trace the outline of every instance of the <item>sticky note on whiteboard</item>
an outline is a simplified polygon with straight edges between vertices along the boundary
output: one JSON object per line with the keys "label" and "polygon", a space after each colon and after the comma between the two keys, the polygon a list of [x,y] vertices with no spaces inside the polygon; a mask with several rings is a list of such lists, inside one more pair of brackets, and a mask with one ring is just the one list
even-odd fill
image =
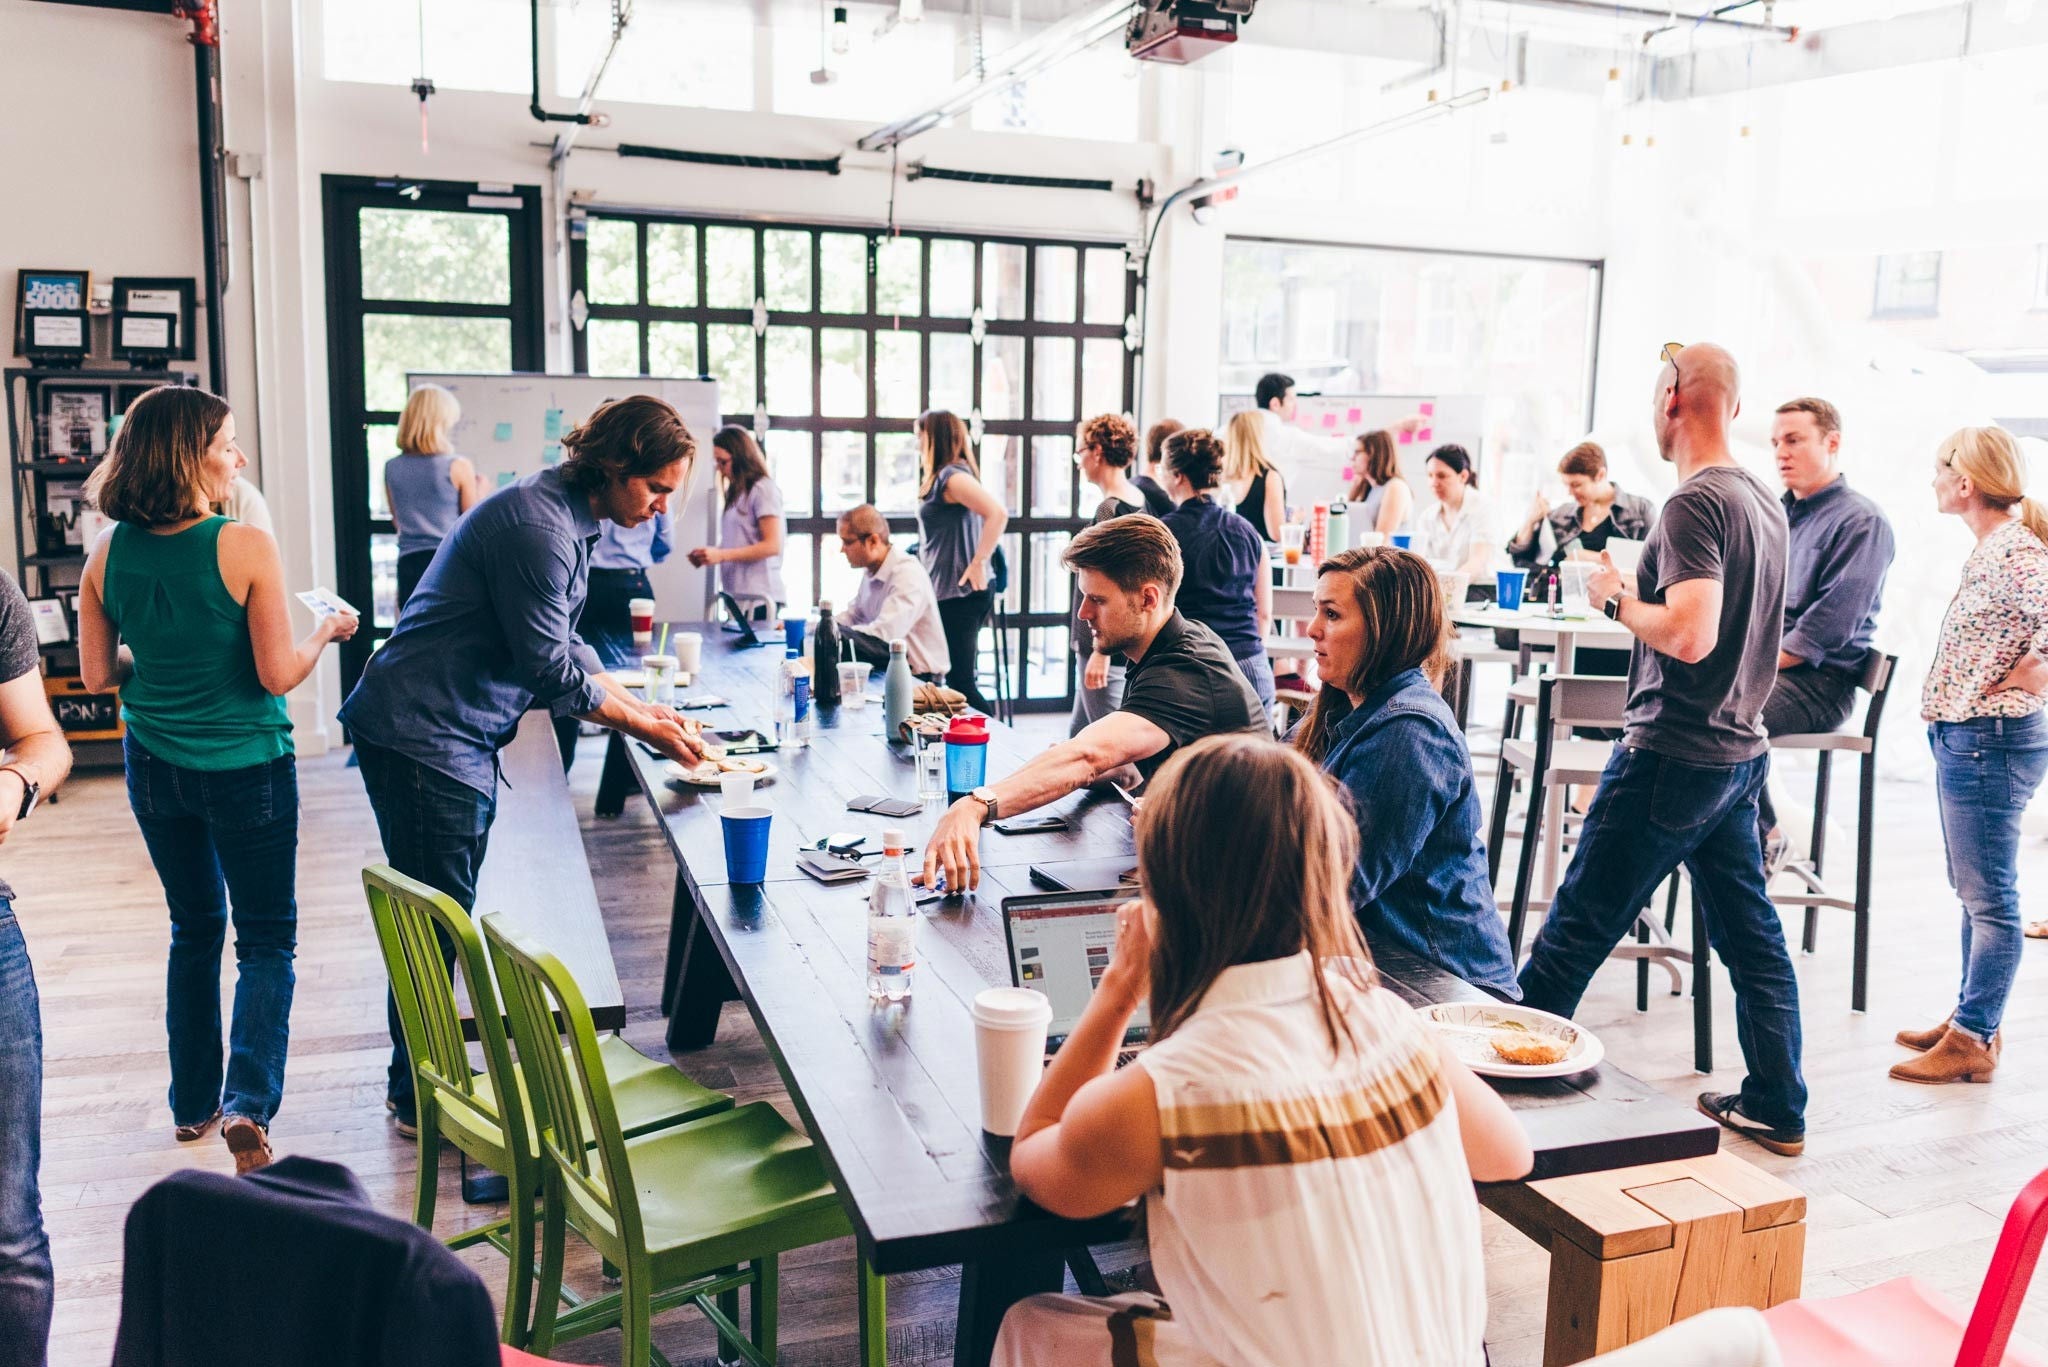
{"label": "sticky note on whiteboard", "polygon": [[1360,422],[1362,418],[1362,412],[1360,408],[1352,407],[1347,410],[1346,421],[1351,424],[1356,424]]}
{"label": "sticky note on whiteboard", "polygon": [[1422,427],[1416,433],[1417,439],[1424,442],[1429,442],[1432,438],[1433,429],[1429,427]]}
{"label": "sticky note on whiteboard", "polygon": [[1412,444],[1414,440],[1414,434],[1411,430],[1403,428],[1399,433],[1398,440],[1400,444]]}
{"label": "sticky note on whiteboard", "polygon": [[497,422],[494,428],[494,440],[498,442],[510,442],[513,438],[513,424],[509,422]]}
{"label": "sticky note on whiteboard", "polygon": [[545,411],[543,437],[546,442],[557,442],[564,432],[564,411],[559,408],[550,408]]}
{"label": "sticky note on whiteboard", "polygon": [[559,464],[562,458],[562,449],[560,443],[549,443],[542,448],[542,460],[544,465],[551,466]]}
{"label": "sticky note on whiteboard", "polygon": [[1435,408],[1434,401],[1424,401],[1418,405],[1418,411],[1425,416],[1433,415]]}
{"label": "sticky note on whiteboard", "polygon": [[1322,415],[1322,426],[1326,428],[1335,428],[1337,420],[1336,415],[1333,411]]}
{"label": "sticky note on whiteboard", "polygon": [[514,481],[516,477],[513,471],[500,471],[497,477],[497,487],[502,488],[511,485]]}

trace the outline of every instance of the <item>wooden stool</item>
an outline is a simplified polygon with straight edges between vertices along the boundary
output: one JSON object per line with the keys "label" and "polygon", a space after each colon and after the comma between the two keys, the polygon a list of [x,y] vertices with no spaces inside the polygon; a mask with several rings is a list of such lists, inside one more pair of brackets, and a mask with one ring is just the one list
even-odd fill
{"label": "wooden stool", "polygon": [[1544,1367],[1563,1367],[1632,1343],[1702,1310],[1727,1306],[1771,1307],[1799,1296],[1803,1268],[1805,1196],[1791,1186],[1731,1154],[1481,1188],[1482,1203],[1551,1253]]}

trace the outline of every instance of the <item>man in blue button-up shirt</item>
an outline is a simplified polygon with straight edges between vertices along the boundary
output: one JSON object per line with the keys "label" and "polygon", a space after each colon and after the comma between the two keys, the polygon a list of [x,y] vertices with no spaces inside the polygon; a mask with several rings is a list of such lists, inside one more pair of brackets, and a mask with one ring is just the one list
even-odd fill
{"label": "man in blue button-up shirt", "polygon": [[[1872,645],[1884,582],[1896,548],[1890,523],[1873,499],[1852,490],[1838,469],[1842,426],[1835,406],[1822,398],[1791,399],[1776,410],[1771,440],[1778,471],[1787,491],[1783,497],[1789,526],[1790,553],[1785,588],[1784,630],[1776,685],[1762,713],[1763,725],[1771,735],[1823,733],[1837,729],[1851,714],[1865,654]],[[1781,857],[1784,846],[1767,784],[1759,804],[1767,858]]]}
{"label": "man in blue button-up shirt", "polygon": [[[339,716],[350,731],[389,865],[471,907],[494,812],[498,751],[511,740],[524,713],[537,705],[633,735],[686,765],[702,758],[694,727],[669,708],[645,705],[616,683],[573,627],[585,600],[592,547],[604,518],[630,529],[660,514],[687,480],[696,445],[674,409],[660,399],[637,396],[606,404],[561,442],[569,459],[508,485],[469,512],[439,548],[392,636],[370,660]],[[394,1007],[389,1013],[394,1050],[386,1099],[405,1133],[414,1132],[413,1080]]]}

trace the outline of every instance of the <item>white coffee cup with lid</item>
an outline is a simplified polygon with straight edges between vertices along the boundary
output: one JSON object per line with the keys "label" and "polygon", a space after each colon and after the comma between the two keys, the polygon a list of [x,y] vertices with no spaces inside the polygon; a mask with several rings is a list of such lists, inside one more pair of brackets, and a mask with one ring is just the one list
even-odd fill
{"label": "white coffee cup with lid", "polygon": [[1043,1075],[1047,1034],[1053,1011],[1049,1000],[1042,992],[1022,987],[989,987],[976,995],[969,1011],[974,1018],[983,1131],[996,1136],[1014,1137],[1030,1098]]}

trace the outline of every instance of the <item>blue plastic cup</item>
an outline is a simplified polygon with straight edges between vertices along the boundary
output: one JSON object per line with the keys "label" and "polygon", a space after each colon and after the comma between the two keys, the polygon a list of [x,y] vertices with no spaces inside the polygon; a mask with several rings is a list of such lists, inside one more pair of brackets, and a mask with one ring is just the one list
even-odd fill
{"label": "blue plastic cup", "polygon": [[771,810],[762,806],[735,807],[721,813],[728,878],[732,884],[758,884],[765,881],[769,842]]}
{"label": "blue plastic cup", "polygon": [[1405,550],[1410,549],[1412,542],[1412,533],[1398,532],[1391,535],[1390,540],[1392,545],[1396,548]]}
{"label": "blue plastic cup", "polygon": [[1522,605],[1526,580],[1526,570],[1515,569],[1496,571],[1496,602],[1501,611],[1518,611]]}
{"label": "blue plastic cup", "polygon": [[799,654],[803,651],[806,631],[806,619],[802,614],[783,618],[784,640],[786,648]]}

